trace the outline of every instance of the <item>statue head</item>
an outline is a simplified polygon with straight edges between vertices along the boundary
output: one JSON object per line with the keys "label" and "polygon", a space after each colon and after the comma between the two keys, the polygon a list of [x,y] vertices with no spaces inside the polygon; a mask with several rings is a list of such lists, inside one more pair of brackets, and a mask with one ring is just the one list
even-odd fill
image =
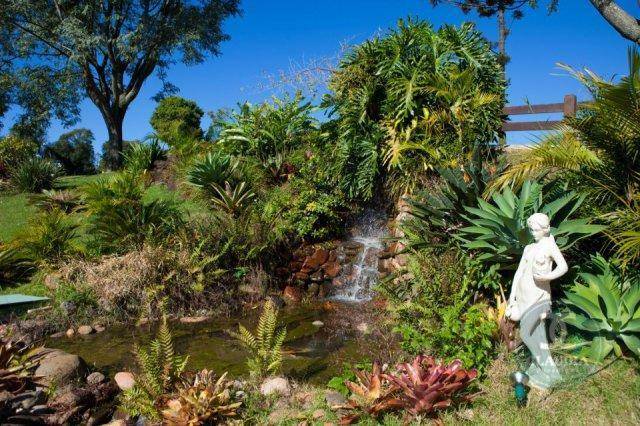
{"label": "statue head", "polygon": [[535,241],[540,241],[544,237],[548,237],[550,234],[550,221],[549,217],[545,214],[541,213],[536,213],[527,218],[527,224],[530,231]]}

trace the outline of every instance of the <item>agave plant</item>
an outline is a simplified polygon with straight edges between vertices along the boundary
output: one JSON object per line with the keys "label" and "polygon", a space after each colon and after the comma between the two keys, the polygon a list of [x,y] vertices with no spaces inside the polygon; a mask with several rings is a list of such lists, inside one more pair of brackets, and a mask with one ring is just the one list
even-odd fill
{"label": "agave plant", "polygon": [[461,361],[455,360],[448,365],[438,362],[431,356],[419,355],[410,363],[403,363],[398,365],[398,375],[385,374],[388,381],[401,390],[399,398],[403,406],[411,415],[428,414],[440,409],[448,407],[454,402],[470,400],[474,395],[459,395],[457,394],[467,388],[475,379],[478,373],[473,369],[469,370],[463,369]]}
{"label": "agave plant", "polygon": [[566,323],[586,332],[591,338],[591,342],[587,352],[588,356],[597,362],[601,362],[613,351],[617,356],[621,356],[625,345],[636,357],[640,357],[640,279],[637,275],[632,277],[623,275],[619,268],[598,255],[592,257],[593,271],[580,273],[578,278],[584,283],[576,282],[572,288],[566,292],[563,301],[569,309],[565,312],[562,318]]}
{"label": "agave plant", "polygon": [[63,172],[61,167],[56,163],[50,160],[38,157],[34,157],[19,164],[11,176],[11,184],[21,191],[24,192],[38,193],[45,189],[51,189],[55,181]]}
{"label": "agave plant", "polygon": [[269,298],[265,303],[259,319],[255,334],[253,334],[247,329],[243,325],[239,325],[239,329],[237,333],[231,333],[250,353],[247,363],[248,368],[252,376],[262,377],[269,374],[274,374],[280,369],[282,362],[282,345],[286,336],[286,328],[277,329],[277,324],[278,310]]}
{"label": "agave plant", "polygon": [[43,190],[41,194],[33,195],[30,198],[30,203],[43,210],[49,211],[56,209],[68,214],[79,209],[82,204],[82,198],[80,194],[73,190],[65,189],[63,190]]}
{"label": "agave plant", "polygon": [[191,184],[211,195],[211,186],[214,184],[223,186],[226,181],[234,182],[233,177],[237,169],[239,164],[238,160],[231,156],[220,151],[209,152],[209,153],[194,163],[187,175],[187,181]]}
{"label": "agave plant", "polygon": [[452,235],[465,223],[464,216],[465,206],[476,207],[491,180],[499,171],[500,166],[496,164],[488,164],[483,161],[483,150],[476,148],[472,160],[465,167],[449,168],[438,168],[437,171],[443,183],[434,191],[420,191],[408,200],[411,207],[411,219],[403,223],[403,230],[407,238],[408,245],[416,249],[447,243]]}
{"label": "agave plant", "polygon": [[235,215],[245,209],[255,196],[255,194],[248,186],[245,182],[241,182],[233,188],[229,182],[225,182],[224,187],[212,182],[211,186],[215,194],[215,195],[211,200],[214,205],[224,211],[232,215]]}
{"label": "agave plant", "polygon": [[587,219],[570,219],[571,215],[578,209],[585,199],[585,195],[579,195],[573,191],[562,193],[550,199],[543,194],[543,186],[536,182],[526,181],[517,197],[508,186],[500,193],[492,194],[493,204],[478,198],[478,207],[465,207],[467,214],[463,215],[469,226],[460,228],[456,236],[466,248],[480,252],[478,259],[501,265],[501,269],[515,269],[525,247],[534,241],[526,225],[526,220],[531,214],[540,212],[549,216],[551,224],[551,232],[561,250],[568,249],[581,239],[604,230],[604,226],[593,224]]}
{"label": "agave plant", "polygon": [[[348,380],[344,381],[346,386],[352,393],[348,401],[348,406],[352,409],[362,411],[367,413],[373,417],[377,417],[385,412],[400,408],[404,405],[395,395],[396,387],[392,386],[387,378],[382,372],[382,368],[378,362],[374,362],[372,368],[371,372],[356,370],[355,374],[358,381],[357,383]],[[361,412],[344,416],[341,420],[341,424],[350,424],[356,421],[362,416]]]}
{"label": "agave plant", "polygon": [[229,389],[231,384],[226,378],[226,372],[218,378],[214,372],[205,369],[184,378],[177,388],[177,395],[166,403],[167,408],[161,411],[166,425],[187,425],[216,424],[223,421],[227,418],[236,416],[238,408],[242,405],[242,401],[234,402]]}

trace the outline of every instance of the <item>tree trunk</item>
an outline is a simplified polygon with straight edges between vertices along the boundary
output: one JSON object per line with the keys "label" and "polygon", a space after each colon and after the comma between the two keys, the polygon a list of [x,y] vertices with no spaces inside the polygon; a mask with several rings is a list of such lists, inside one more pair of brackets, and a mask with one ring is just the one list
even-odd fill
{"label": "tree trunk", "polygon": [[625,38],[636,43],[640,43],[640,25],[635,17],[631,16],[614,1],[612,0],[589,0],[593,5],[611,26],[613,26],[616,31]]}
{"label": "tree trunk", "polygon": [[498,49],[500,57],[500,62],[504,71],[509,60],[509,58],[506,53],[506,41],[508,34],[508,30],[506,24],[505,9],[499,9],[497,14],[498,24]]}
{"label": "tree trunk", "polygon": [[121,167],[123,162],[123,132],[122,130],[123,126],[124,114],[119,114],[116,112],[112,112],[110,118],[106,120],[109,138],[109,147],[114,150],[116,154],[114,167],[115,165],[117,169]]}

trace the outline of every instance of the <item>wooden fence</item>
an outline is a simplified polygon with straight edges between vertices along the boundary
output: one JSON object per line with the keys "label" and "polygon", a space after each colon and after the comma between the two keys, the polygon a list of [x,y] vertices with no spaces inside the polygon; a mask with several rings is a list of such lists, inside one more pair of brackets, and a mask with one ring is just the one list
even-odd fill
{"label": "wooden fence", "polygon": [[[553,113],[563,113],[563,117],[575,116],[578,105],[577,97],[572,94],[566,94],[562,103],[540,104],[535,105],[507,106],[504,109],[504,114],[510,117],[518,115]],[[546,121],[506,121],[503,126],[504,132],[515,131],[527,131],[554,130],[561,120],[548,120]]]}

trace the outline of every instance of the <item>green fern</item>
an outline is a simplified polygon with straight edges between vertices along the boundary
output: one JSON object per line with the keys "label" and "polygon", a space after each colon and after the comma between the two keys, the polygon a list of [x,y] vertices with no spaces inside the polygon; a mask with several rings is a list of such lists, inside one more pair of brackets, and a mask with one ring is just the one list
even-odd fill
{"label": "green fern", "polygon": [[282,347],[286,334],[286,328],[277,329],[278,310],[271,300],[267,300],[264,305],[263,310],[260,316],[255,334],[251,333],[246,327],[239,325],[239,332],[233,334],[238,340],[250,353],[250,355],[247,360],[247,365],[251,375],[255,377],[263,377],[270,374],[274,374],[278,372],[282,364]]}
{"label": "green fern", "polygon": [[136,378],[134,387],[125,391],[121,399],[122,408],[131,415],[141,415],[151,418],[159,418],[159,414],[156,408],[156,401],[171,390],[182,374],[188,360],[188,356],[180,356],[175,354],[172,336],[165,317],[159,328],[156,339],[150,342],[147,348],[136,346],[135,351],[140,373]]}

